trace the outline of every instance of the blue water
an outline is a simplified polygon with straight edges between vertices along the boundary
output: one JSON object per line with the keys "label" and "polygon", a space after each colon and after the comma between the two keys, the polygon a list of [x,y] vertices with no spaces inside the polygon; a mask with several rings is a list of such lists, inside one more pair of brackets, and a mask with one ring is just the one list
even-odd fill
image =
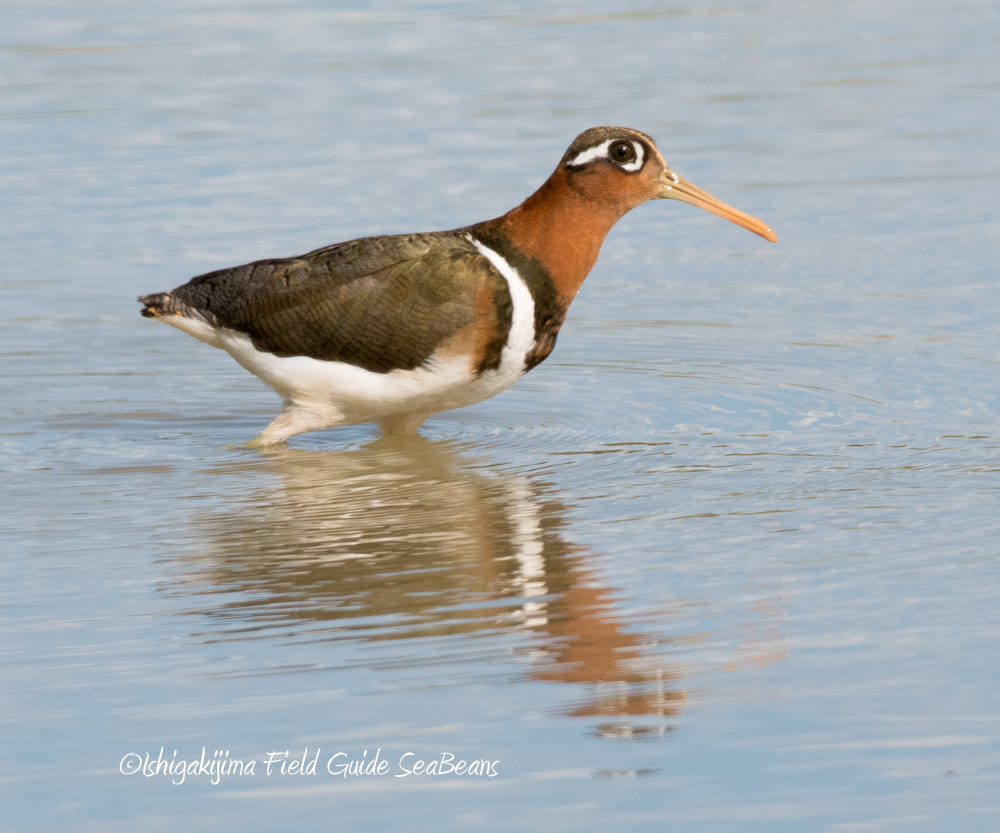
{"label": "blue water", "polygon": [[[991,3],[676,2],[667,4],[222,2],[74,3],[0,4],[0,408],[0,617],[0,830],[469,830],[876,831],[997,831],[1000,812],[999,578],[1000,491],[998,126],[1000,14]],[[271,420],[281,402],[222,353],[139,316],[135,295],[168,289],[208,270],[369,234],[457,227],[503,213],[538,187],[576,134],[594,124],[625,124],[652,134],[675,171],[775,228],[777,245],[688,206],[666,201],[638,207],[614,229],[548,360],[501,397],[429,420],[416,444],[380,445],[366,426],[308,434],[269,454],[240,446]],[[129,773],[135,761],[203,761],[206,769],[183,775]],[[388,771],[344,777],[336,764],[377,757]],[[211,760],[254,762],[254,773],[211,775]],[[406,773],[418,759],[446,770],[463,759],[476,773]],[[282,774],[279,763],[299,759],[317,770]]]}

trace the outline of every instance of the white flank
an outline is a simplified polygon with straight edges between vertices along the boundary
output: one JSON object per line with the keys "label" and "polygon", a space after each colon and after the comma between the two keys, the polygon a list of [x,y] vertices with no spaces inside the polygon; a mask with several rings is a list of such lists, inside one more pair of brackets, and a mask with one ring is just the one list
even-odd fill
{"label": "white flank", "polygon": [[[602,143],[578,154],[575,158],[566,163],[568,167],[578,167],[586,164],[595,159],[608,157],[607,153],[613,141],[609,139]],[[631,172],[639,170],[642,166],[644,161],[644,151],[642,145],[636,142],[631,142],[636,154],[636,159],[629,163],[625,164],[614,162],[624,170]]]}

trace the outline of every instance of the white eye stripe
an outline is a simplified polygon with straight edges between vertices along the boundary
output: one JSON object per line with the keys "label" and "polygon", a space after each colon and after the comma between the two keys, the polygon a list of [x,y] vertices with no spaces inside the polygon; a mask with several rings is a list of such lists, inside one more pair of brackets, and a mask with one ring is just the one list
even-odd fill
{"label": "white eye stripe", "polygon": [[636,154],[636,159],[629,163],[625,164],[619,163],[622,168],[627,171],[637,171],[642,167],[644,160],[644,150],[641,144],[632,141],[632,146]]}
{"label": "white eye stripe", "polygon": [[606,158],[608,149],[612,140],[607,140],[601,144],[590,148],[577,155],[575,158],[566,163],[568,167],[576,167],[584,165],[593,160],[599,158]]}
{"label": "white eye stripe", "polygon": [[[582,166],[595,159],[602,158],[608,159],[608,151],[613,141],[609,139],[599,145],[590,148],[582,152],[566,163],[566,167],[577,167]],[[637,142],[631,142],[637,158],[628,163],[617,163],[622,169],[630,172],[639,170],[644,162],[644,147]]]}

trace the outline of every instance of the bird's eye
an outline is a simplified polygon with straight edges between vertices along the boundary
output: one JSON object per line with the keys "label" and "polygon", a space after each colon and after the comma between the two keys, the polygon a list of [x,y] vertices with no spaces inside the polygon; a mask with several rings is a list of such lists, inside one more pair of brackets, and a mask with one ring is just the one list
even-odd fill
{"label": "bird's eye", "polygon": [[637,158],[637,154],[633,143],[626,141],[618,141],[611,144],[608,150],[608,158],[618,164],[626,165],[634,162]]}

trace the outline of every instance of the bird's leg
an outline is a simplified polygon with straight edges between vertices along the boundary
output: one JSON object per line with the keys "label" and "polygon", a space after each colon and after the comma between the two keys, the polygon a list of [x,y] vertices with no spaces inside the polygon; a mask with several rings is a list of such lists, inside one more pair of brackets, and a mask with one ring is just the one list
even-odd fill
{"label": "bird's leg", "polygon": [[378,424],[383,436],[405,437],[415,435],[417,430],[434,412],[406,412],[389,415],[378,420]]}
{"label": "bird's leg", "polygon": [[323,413],[286,399],[282,412],[258,435],[246,443],[248,447],[260,448],[282,443],[292,436],[300,433],[327,428],[342,423],[339,413],[333,412],[328,406]]}

